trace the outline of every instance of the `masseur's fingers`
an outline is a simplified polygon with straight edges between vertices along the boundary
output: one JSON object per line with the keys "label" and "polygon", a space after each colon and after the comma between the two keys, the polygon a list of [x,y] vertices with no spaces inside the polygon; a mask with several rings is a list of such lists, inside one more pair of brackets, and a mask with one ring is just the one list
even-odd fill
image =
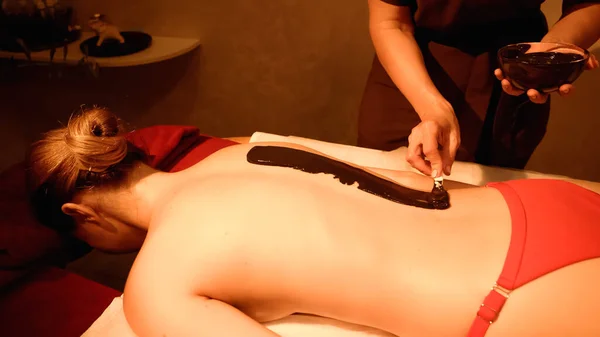
{"label": "masseur's fingers", "polygon": [[505,78],[506,79],[501,80],[501,84],[503,91],[510,95],[515,96],[519,96],[523,94],[525,92],[522,90],[518,89],[513,86],[512,85],[509,80]]}
{"label": "masseur's fingers", "polygon": [[441,150],[443,165],[443,171],[445,175],[451,175],[451,168],[454,162],[456,155],[456,153],[460,145],[460,136],[458,131],[453,132],[447,136],[442,144],[442,150]]}
{"label": "masseur's fingers", "polygon": [[439,128],[437,124],[432,122],[422,124],[423,131],[422,134],[422,143],[423,153],[430,163],[431,169],[431,176],[435,178],[441,176],[443,172],[444,162],[443,164],[442,156],[439,149],[440,132]]}
{"label": "masseur's fingers", "polygon": [[504,75],[501,69],[497,68],[499,69],[495,69],[494,74],[497,79],[501,82],[502,89],[507,93],[514,96],[518,96],[524,93],[524,92],[525,91],[514,88],[508,79]]}
{"label": "masseur's fingers", "polygon": [[516,88],[512,85],[508,79],[504,75],[501,69],[496,69],[494,72],[495,77],[501,82],[501,86],[504,92],[505,92],[510,95],[514,96],[518,96],[522,95],[525,91]]}
{"label": "masseur's fingers", "polygon": [[573,92],[574,88],[575,87],[571,84],[565,84],[561,86],[558,91],[559,95],[564,96],[566,96]]}
{"label": "masseur's fingers", "polygon": [[406,155],[406,160],[410,165],[426,175],[431,175],[431,166],[423,157],[421,134],[418,126],[413,129],[408,139],[409,143]]}
{"label": "masseur's fingers", "polygon": [[448,141],[445,141],[442,146],[440,152],[442,164],[441,172],[445,175],[450,175],[451,170],[451,166],[452,166],[454,161],[454,157],[451,153],[451,149]]}
{"label": "masseur's fingers", "polygon": [[436,178],[441,176],[445,173],[449,172],[458,146],[456,139],[448,149],[450,139],[459,138],[459,125],[452,106],[447,102],[434,102],[426,113],[420,114],[421,122],[413,128],[408,138],[409,145],[406,157],[407,162],[424,174]]}
{"label": "masseur's fingers", "polygon": [[594,54],[590,54],[590,56],[587,63],[586,64],[586,69],[589,70],[598,68],[600,65],[598,60]]}
{"label": "masseur's fingers", "polygon": [[534,103],[538,104],[542,104],[546,102],[547,100],[548,95],[547,94],[543,94],[533,89],[529,89],[527,92],[527,94],[530,100]]}
{"label": "masseur's fingers", "polygon": [[502,81],[504,78],[503,73],[501,69],[497,68],[496,70],[495,68],[494,74],[496,78],[500,81]]}

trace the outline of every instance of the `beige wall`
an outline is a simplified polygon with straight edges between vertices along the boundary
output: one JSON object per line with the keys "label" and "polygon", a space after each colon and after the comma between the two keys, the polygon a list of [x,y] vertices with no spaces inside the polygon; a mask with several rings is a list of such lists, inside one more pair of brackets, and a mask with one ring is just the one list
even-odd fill
{"label": "beige wall", "polygon": [[[0,160],[0,169],[21,159],[27,144],[42,131],[55,126],[80,104],[101,104],[109,106],[137,127],[160,123],[196,124],[203,132],[218,136],[247,135],[257,130],[302,136],[350,144],[355,143],[358,106],[373,53],[367,30],[366,1],[318,0],[300,1],[238,0],[222,1],[162,1],[72,0],[82,19],[95,12],[105,13],[126,29],[141,29],[155,35],[199,37],[203,47],[190,54],[167,62],[139,67],[102,70],[101,77],[97,80],[86,78],[79,69],[65,69],[62,79],[49,79],[44,69],[22,69],[14,79],[0,79],[0,141],[5,144],[4,155]],[[600,153],[600,143],[592,139],[600,119],[594,94],[598,92],[600,71],[586,74],[577,82],[578,90],[570,99],[555,99],[548,135],[530,163],[529,168],[545,172],[565,174],[587,179],[600,180],[600,171],[594,153]],[[553,22],[560,10],[560,1],[554,0],[544,6]]]}
{"label": "beige wall", "polygon": [[[600,141],[598,137],[600,133],[600,68],[593,71],[584,72],[576,83],[576,90],[568,97],[553,96],[551,115],[547,134],[528,164],[528,168],[543,172],[549,172],[568,175],[596,181],[600,181]],[[561,0],[550,0],[544,4],[543,9],[548,19],[549,24],[553,24],[560,16]],[[600,40],[589,50],[600,58]]]}
{"label": "beige wall", "polygon": [[354,142],[357,110],[372,56],[372,51],[367,31],[366,1],[349,2],[341,0],[311,1],[232,0],[226,1],[148,1],[88,0],[73,1],[82,19],[97,11],[106,13],[125,29],[141,29],[155,35],[199,37],[203,46],[195,52],[172,61],[139,67],[103,70],[99,80],[81,79],[81,71],[66,68],[63,80],[48,79],[45,71],[29,69],[19,71],[19,77],[12,82],[0,81],[2,120],[0,140],[9,144],[8,154],[1,161],[0,168],[20,158],[27,143],[41,131],[56,125],[56,119],[64,120],[73,109],[84,103],[106,104],[137,127],[160,123],[178,123],[198,125],[203,132],[218,136],[248,135],[257,130],[290,134],[341,142]]}

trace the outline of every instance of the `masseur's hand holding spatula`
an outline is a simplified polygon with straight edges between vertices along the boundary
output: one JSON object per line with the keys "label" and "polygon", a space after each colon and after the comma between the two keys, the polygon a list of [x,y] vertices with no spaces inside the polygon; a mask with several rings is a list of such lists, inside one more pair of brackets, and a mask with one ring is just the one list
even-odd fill
{"label": "masseur's hand holding spatula", "polygon": [[406,155],[406,160],[415,168],[424,174],[430,176],[436,180],[436,184],[441,184],[443,180],[443,175],[450,175],[452,166],[461,141],[458,122],[451,104],[447,102],[437,104],[433,104],[434,108],[427,112],[418,114],[421,116],[421,122],[413,129],[408,139],[409,144]]}

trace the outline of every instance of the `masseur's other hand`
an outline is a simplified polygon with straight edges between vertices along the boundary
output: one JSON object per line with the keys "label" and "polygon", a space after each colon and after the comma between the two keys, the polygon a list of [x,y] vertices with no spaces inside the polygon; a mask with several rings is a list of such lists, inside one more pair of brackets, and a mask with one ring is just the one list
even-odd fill
{"label": "masseur's other hand", "polygon": [[[518,96],[523,94],[525,91],[518,89],[511,85],[510,81],[505,77],[501,69],[496,69],[494,73],[497,79],[501,81],[502,88],[506,93],[514,96]],[[532,102],[540,104],[545,103],[547,100],[548,94],[538,92],[538,91],[533,89],[528,89],[527,94]],[[585,68],[587,70],[595,69],[599,67],[599,63],[595,55],[592,54],[591,53]],[[572,84],[564,84],[559,88],[558,93],[562,96],[566,96],[573,91],[574,87]]]}
{"label": "masseur's other hand", "polygon": [[460,132],[458,122],[450,104],[445,101],[441,108],[437,108],[426,114],[421,114],[421,123],[416,126],[412,131],[408,139],[409,143],[407,152],[406,159],[412,166],[426,175],[437,177],[443,174],[450,175],[455,156],[460,143]]}

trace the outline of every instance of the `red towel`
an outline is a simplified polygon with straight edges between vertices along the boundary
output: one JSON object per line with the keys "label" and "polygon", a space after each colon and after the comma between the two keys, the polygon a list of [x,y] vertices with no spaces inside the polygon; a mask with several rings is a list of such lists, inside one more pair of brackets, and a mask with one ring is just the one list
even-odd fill
{"label": "red towel", "polygon": [[130,142],[145,153],[149,160],[148,164],[153,167],[163,171],[174,172],[185,169],[193,165],[202,160],[211,154],[225,147],[233,145],[238,143],[233,141],[200,134],[198,128],[187,126],[177,126],[161,125],[159,126],[150,127],[131,132],[127,137]]}

